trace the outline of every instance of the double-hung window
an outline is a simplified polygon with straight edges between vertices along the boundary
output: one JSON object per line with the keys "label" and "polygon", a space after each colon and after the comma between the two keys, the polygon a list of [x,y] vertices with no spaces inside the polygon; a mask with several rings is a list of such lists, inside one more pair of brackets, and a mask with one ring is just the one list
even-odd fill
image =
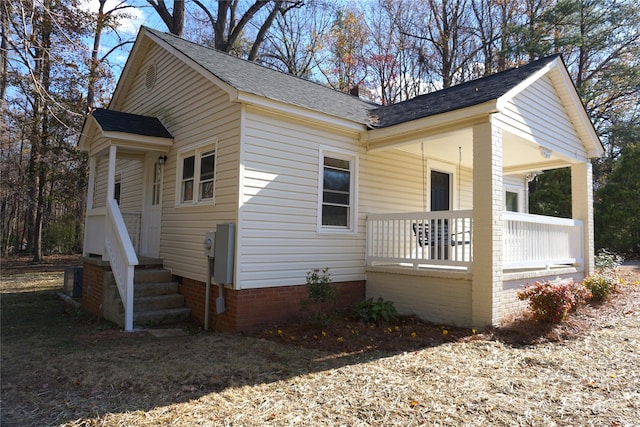
{"label": "double-hung window", "polygon": [[178,180],[179,188],[177,192],[178,196],[177,205],[190,205],[214,203],[215,194],[216,146],[214,144],[192,150],[187,150],[180,153],[180,159],[178,175],[180,179]]}
{"label": "double-hung window", "polygon": [[354,231],[355,199],[355,177],[356,159],[355,155],[338,152],[332,152],[321,150],[320,180],[321,184],[319,225],[320,231]]}

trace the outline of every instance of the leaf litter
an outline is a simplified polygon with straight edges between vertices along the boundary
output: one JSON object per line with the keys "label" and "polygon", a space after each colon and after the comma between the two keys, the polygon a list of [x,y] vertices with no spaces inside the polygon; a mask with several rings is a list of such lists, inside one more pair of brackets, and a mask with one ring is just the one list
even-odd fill
{"label": "leaf litter", "polygon": [[[29,275],[3,279],[2,310],[2,392],[1,425],[127,426],[257,426],[341,426],[397,425],[402,426],[560,425],[635,426],[640,414],[640,286],[627,285],[608,303],[578,311],[566,324],[527,335],[512,324],[473,335],[450,328],[445,338],[436,324],[432,326],[434,339],[412,348],[404,345],[394,352],[393,341],[409,342],[410,335],[381,334],[374,339],[387,339],[385,344],[349,349],[348,344],[355,335],[345,336],[341,349],[304,346],[305,340],[279,342],[260,335],[206,333],[186,324],[187,336],[156,338],[147,333],[125,333],[100,320],[62,303],[55,295],[58,285],[40,283],[29,293]],[[634,269],[630,277],[640,279],[640,269]],[[284,335],[291,332],[283,324]]]}

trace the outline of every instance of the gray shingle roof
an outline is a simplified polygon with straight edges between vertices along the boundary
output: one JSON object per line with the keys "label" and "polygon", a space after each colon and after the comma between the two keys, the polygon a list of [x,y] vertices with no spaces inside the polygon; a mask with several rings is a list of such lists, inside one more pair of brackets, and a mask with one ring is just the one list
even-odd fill
{"label": "gray shingle roof", "polygon": [[263,66],[183,39],[176,36],[145,27],[145,31],[149,32],[183,54],[221,80],[240,91],[343,118],[374,128],[383,128],[418,119],[469,107],[499,98],[528,77],[554,60],[558,55],[543,58],[521,67],[508,70],[486,77],[427,94],[393,105],[381,106],[292,75],[277,71]]}
{"label": "gray shingle roof", "polygon": [[271,69],[263,66],[180,38],[176,36],[145,27],[146,31],[159,38],[204,68],[219,79],[240,91],[325,113],[333,116],[342,117],[363,124],[369,124],[368,111],[376,105],[352,96],[292,75]]}
{"label": "gray shingle roof", "polygon": [[370,114],[377,119],[374,126],[378,128],[387,127],[417,119],[431,116],[477,105],[499,98],[524,80],[550,63],[560,55],[554,55],[530,63],[520,67],[511,69],[482,78],[457,85],[449,88],[418,96],[409,100],[388,106],[384,106],[371,110]]}
{"label": "gray shingle roof", "polygon": [[98,108],[93,111],[92,115],[101,127],[103,131],[107,132],[111,131],[118,132],[122,132],[153,137],[172,138],[171,134],[158,118]]}

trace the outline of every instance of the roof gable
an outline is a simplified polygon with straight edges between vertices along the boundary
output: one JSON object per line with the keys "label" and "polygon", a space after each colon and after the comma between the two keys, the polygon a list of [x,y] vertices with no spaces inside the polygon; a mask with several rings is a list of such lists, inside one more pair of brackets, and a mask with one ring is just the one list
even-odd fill
{"label": "roof gable", "polygon": [[305,108],[356,122],[362,124],[368,124],[369,120],[368,111],[376,105],[356,97],[295,76],[268,68],[254,62],[249,61],[191,42],[170,34],[160,32],[143,26],[143,31],[158,43],[179,53],[193,62],[235,90],[291,105]]}
{"label": "roof gable", "polygon": [[555,59],[557,55],[538,60],[521,67],[511,69],[482,78],[453,86],[449,88],[419,96],[403,102],[373,109],[371,113],[374,118],[374,127],[380,128],[392,126],[414,120],[482,104],[489,101],[496,100],[507,93],[529,77],[545,67]]}

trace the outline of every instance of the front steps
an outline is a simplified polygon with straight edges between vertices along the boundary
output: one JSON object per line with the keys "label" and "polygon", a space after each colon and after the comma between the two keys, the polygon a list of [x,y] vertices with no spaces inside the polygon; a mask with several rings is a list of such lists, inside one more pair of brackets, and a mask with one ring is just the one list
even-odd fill
{"label": "front steps", "polygon": [[184,297],[179,292],[179,284],[173,280],[170,271],[163,268],[161,260],[140,260],[141,265],[137,266],[134,273],[134,327],[165,325],[178,323],[188,320],[192,311],[184,306]]}

